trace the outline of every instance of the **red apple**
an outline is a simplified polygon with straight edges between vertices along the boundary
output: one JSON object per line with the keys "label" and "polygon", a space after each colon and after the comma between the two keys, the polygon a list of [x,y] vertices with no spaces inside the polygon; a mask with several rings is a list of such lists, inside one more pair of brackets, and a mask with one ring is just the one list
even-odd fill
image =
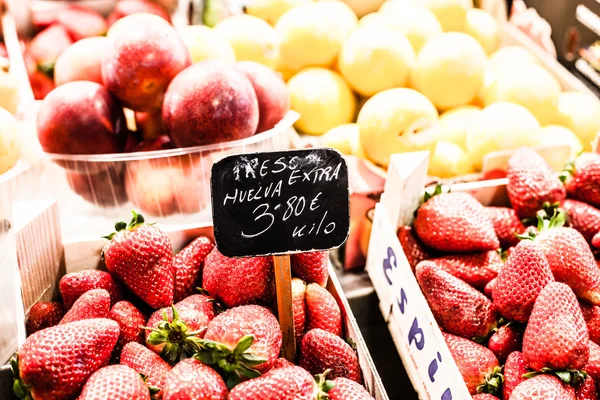
{"label": "red apple", "polygon": [[85,200],[98,206],[103,207],[116,207],[128,201],[124,186],[124,168],[119,165],[112,165],[112,166],[97,173],[87,173],[70,171],[66,171],[68,183],[72,190],[78,194]]}
{"label": "red apple", "polygon": [[148,13],[156,15],[164,19],[171,24],[171,19],[167,11],[159,4],[146,0],[122,0],[117,2],[113,11],[107,20],[110,27],[118,20],[126,16],[138,13]]}
{"label": "red apple", "polygon": [[165,128],[162,119],[162,111],[159,109],[154,111],[144,112],[135,112],[135,118],[136,126],[138,134],[145,139],[154,139],[165,133]]}
{"label": "red apple", "polygon": [[110,28],[108,35],[110,45],[103,58],[102,67],[103,81],[108,90],[116,96],[126,107],[136,111],[149,111],[159,109],[162,105],[164,94],[171,80],[181,71],[191,64],[190,54],[174,27],[161,18],[155,15],[142,13],[131,15],[121,19]]}
{"label": "red apple", "polygon": [[272,129],[286,114],[290,107],[290,95],[285,83],[278,74],[271,69],[261,64],[250,61],[237,62],[237,68],[245,74],[250,81],[255,91],[257,98],[259,110],[259,120],[256,132],[257,133]]}
{"label": "red apple", "polygon": [[85,80],[103,84],[101,68],[101,64],[102,56],[106,51],[108,47],[108,39],[105,37],[93,37],[83,39],[69,46],[57,59],[54,68],[54,82],[58,86],[71,81]]}
{"label": "red apple", "polygon": [[255,92],[248,78],[231,64],[222,61],[210,60],[195,64],[178,75],[169,86],[162,109],[163,119],[167,132],[178,147],[186,147],[211,144],[246,138],[254,134],[258,123],[258,105]]}

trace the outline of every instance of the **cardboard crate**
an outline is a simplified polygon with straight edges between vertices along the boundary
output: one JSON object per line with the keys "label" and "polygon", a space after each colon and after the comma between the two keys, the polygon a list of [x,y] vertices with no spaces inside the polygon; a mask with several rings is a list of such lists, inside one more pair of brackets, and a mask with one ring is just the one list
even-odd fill
{"label": "cardboard crate", "polygon": [[[88,269],[103,268],[101,257],[102,248],[108,243],[105,239],[96,239],[81,241],[62,241],[58,208],[56,201],[37,202],[15,203],[17,256],[19,260],[19,269],[20,275],[23,304],[21,311],[19,330],[23,332],[18,341],[19,347],[24,341],[24,315],[36,301],[49,301],[57,296],[60,277],[67,273]],[[333,269],[330,264],[330,278],[326,287],[336,299],[342,312],[346,337],[350,338],[356,343],[359,360],[366,388],[376,400],[389,400],[356,321]],[[213,237],[212,226],[203,226],[196,229],[167,231],[175,251],[182,248],[193,239],[201,235]],[[6,400],[15,398],[12,393],[12,373],[8,364],[0,367],[0,399]],[[16,344],[8,353],[13,353],[17,348]],[[8,361],[2,358],[1,363]]]}

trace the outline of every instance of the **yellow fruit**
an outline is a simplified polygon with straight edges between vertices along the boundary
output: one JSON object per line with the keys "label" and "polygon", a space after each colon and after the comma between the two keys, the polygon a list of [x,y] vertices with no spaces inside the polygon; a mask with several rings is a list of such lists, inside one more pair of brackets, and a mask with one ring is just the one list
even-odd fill
{"label": "yellow fruit", "polygon": [[352,9],[359,18],[374,12],[378,10],[379,8],[386,0],[341,0],[345,3]]}
{"label": "yellow fruit", "polygon": [[3,108],[12,114],[16,114],[18,103],[18,86],[17,81],[14,76],[4,70],[0,69],[0,108]]}
{"label": "yellow fruit", "polygon": [[429,175],[444,179],[468,174],[474,172],[472,164],[466,152],[459,146],[453,143],[442,140],[438,141],[434,150],[430,157],[428,169]]}
{"label": "yellow fruit", "polygon": [[[363,23],[378,23],[377,20],[384,20],[388,26],[399,31],[404,34],[411,43],[416,55],[425,43],[435,37],[442,33],[442,28],[439,22],[433,13],[428,9],[407,4],[401,1],[387,1],[381,8],[379,13],[375,13],[370,15],[380,15],[384,18],[373,17]],[[370,16],[368,14],[363,20]]]}
{"label": "yellow fruit", "polygon": [[464,149],[466,148],[465,138],[466,133],[474,118],[478,115],[481,110],[480,107],[469,105],[464,106],[460,106],[449,110],[440,115],[440,125],[439,123],[440,133],[439,140],[443,140],[454,144]]}
{"label": "yellow fruit", "polygon": [[525,64],[519,67],[509,67],[501,71],[497,71],[494,80],[484,87],[482,95],[485,106],[498,102],[504,101],[519,104],[525,107],[537,118],[540,125],[546,125],[554,122],[556,116],[561,88],[559,83],[550,73],[540,66],[533,64]]}
{"label": "yellow fruit", "polygon": [[583,149],[581,142],[574,132],[564,126],[556,125],[548,125],[542,129],[541,145],[568,145],[571,149],[570,158],[575,158]]}
{"label": "yellow fruit", "polygon": [[17,121],[15,117],[5,109],[0,108],[0,174],[4,173],[16,164],[20,156],[20,149],[18,143],[18,130]]}
{"label": "yellow fruit", "polygon": [[537,146],[541,141],[541,130],[537,119],[525,108],[516,104],[505,102],[499,102],[491,105],[482,110],[473,120],[466,134],[466,147],[468,155],[476,170],[480,170],[484,156],[490,152],[507,149],[514,149],[524,146]]}
{"label": "yellow fruit", "polygon": [[280,50],[283,65],[290,70],[297,71],[309,66],[329,67],[334,64],[344,41],[357,26],[357,18],[353,11],[345,4],[339,1],[321,1],[307,4],[291,9],[281,16],[275,27],[281,41]]}
{"label": "yellow fruit", "polygon": [[209,27],[201,25],[192,25],[184,27],[181,31],[181,37],[190,52],[193,64],[205,60],[219,60],[232,62],[236,61],[235,53],[229,41]]}
{"label": "yellow fruit", "polygon": [[498,50],[491,55],[489,60],[490,64],[494,67],[502,68],[506,65],[515,65],[519,66],[525,64],[539,64],[539,62],[535,55],[525,48],[520,46],[506,46]]}
{"label": "yellow fruit", "polygon": [[355,123],[349,123],[340,125],[329,130],[320,137],[320,142],[323,146],[333,148],[345,155],[350,155],[359,156],[362,151],[360,146],[359,131],[359,126]]}
{"label": "yellow fruit", "polygon": [[581,92],[564,92],[559,96],[558,111],[556,123],[571,129],[578,137],[586,151],[590,151],[597,134],[600,130],[600,101],[595,97],[590,94]]}
{"label": "yellow fruit", "polygon": [[295,125],[298,129],[308,134],[319,135],[336,126],[346,123],[352,122],[356,106],[356,100],[351,90],[344,80],[335,72],[322,68],[309,68],[294,75],[288,82],[291,99],[291,108],[301,114]]}
{"label": "yellow fruit", "polygon": [[437,130],[434,126],[438,120],[438,114],[433,104],[422,94],[412,89],[402,88],[395,88],[378,93],[367,101],[359,113],[357,121],[360,127],[360,139],[361,145],[367,157],[372,161],[383,166],[387,166],[391,155],[397,153],[424,150],[433,150],[437,137]]}
{"label": "yellow fruit", "polygon": [[256,17],[250,15],[242,14],[227,18],[216,25],[215,31],[227,39],[232,45],[237,61],[253,61],[264,65],[274,69],[277,64],[279,56],[279,41],[278,36],[274,29],[266,22]]}
{"label": "yellow fruit", "polygon": [[311,0],[247,0],[245,4],[246,13],[264,20],[273,26],[283,14],[289,10],[300,5],[310,2]]}
{"label": "yellow fruit", "polygon": [[412,0],[413,4],[423,5],[433,12],[440,23],[444,32],[464,32],[466,23],[466,12],[474,6],[472,0]]}
{"label": "yellow fruit", "polygon": [[415,62],[415,55],[412,47],[407,39],[400,33],[385,27],[365,27],[354,31],[345,42],[338,58],[338,67],[342,75],[352,88],[361,95],[368,97],[387,89],[404,86],[409,77],[411,69]]}
{"label": "yellow fruit", "polygon": [[474,8],[467,11],[465,31],[468,34],[474,37],[483,47],[487,54],[490,54],[497,50],[500,43],[500,28],[498,23],[492,15],[483,10]]}
{"label": "yellow fruit", "polygon": [[437,108],[443,110],[470,103],[478,94],[483,84],[485,67],[487,57],[481,45],[473,38],[463,33],[452,32],[443,34],[428,41],[419,52],[416,63],[411,76],[411,86],[425,95],[434,103]]}

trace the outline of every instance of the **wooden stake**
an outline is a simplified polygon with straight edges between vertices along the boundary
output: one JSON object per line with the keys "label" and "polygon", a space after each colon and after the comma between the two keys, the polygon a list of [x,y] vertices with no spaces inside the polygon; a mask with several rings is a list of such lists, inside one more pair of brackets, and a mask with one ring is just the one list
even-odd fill
{"label": "wooden stake", "polygon": [[293,313],[291,278],[290,255],[283,255],[281,256],[273,256],[274,264],[277,304],[279,321],[282,331],[282,356],[293,363],[296,359],[296,343]]}

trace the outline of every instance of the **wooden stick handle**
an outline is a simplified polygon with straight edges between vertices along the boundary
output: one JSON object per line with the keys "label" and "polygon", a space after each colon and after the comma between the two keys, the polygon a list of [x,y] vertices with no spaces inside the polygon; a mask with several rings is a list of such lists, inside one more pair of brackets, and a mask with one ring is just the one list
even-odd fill
{"label": "wooden stick handle", "polygon": [[282,356],[293,363],[296,359],[296,343],[293,312],[290,257],[289,255],[273,256],[274,263],[277,305],[279,321],[282,331]]}

